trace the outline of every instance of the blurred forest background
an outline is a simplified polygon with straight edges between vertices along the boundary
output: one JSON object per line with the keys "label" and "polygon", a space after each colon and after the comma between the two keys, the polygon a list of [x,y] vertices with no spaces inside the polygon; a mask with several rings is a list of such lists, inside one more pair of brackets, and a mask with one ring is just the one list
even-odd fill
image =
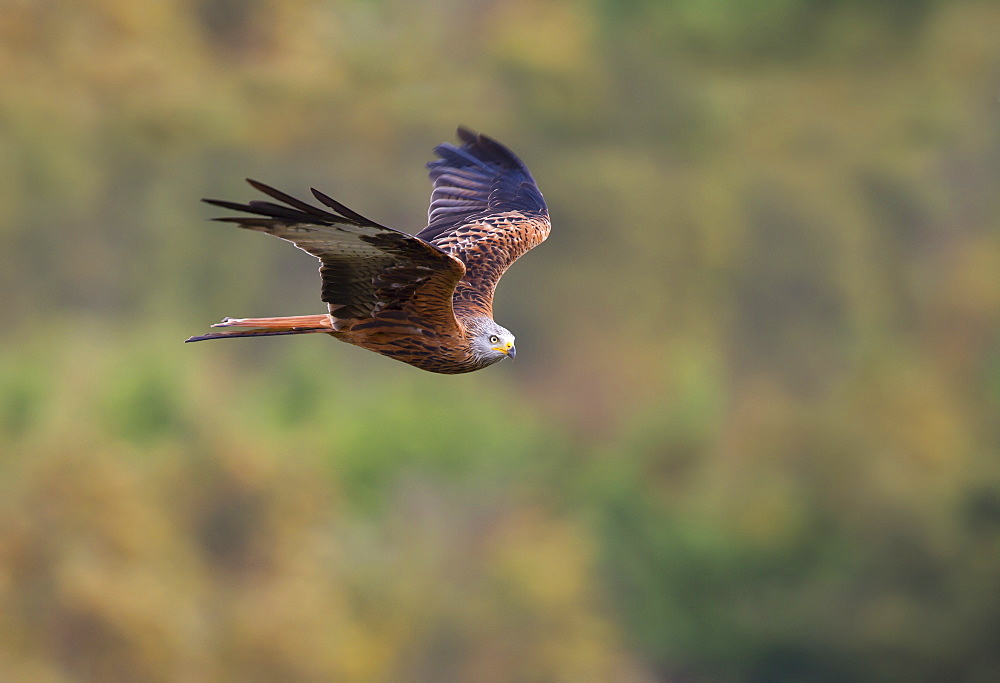
{"label": "blurred forest background", "polygon": [[[431,1],[231,0],[9,0],[0,6],[0,536],[0,675],[5,681],[112,680],[998,680],[1000,660],[1000,4],[960,0],[521,0]],[[527,161],[547,198],[555,225],[550,240],[515,265],[498,291],[497,320],[518,334],[519,360],[464,377],[433,376],[320,336],[181,344],[223,316],[321,313],[314,260],[279,241],[214,223],[200,196],[248,200],[247,175],[304,197],[312,184],[373,219],[413,232],[422,227],[430,188],[422,166],[459,123],[498,137]]]}

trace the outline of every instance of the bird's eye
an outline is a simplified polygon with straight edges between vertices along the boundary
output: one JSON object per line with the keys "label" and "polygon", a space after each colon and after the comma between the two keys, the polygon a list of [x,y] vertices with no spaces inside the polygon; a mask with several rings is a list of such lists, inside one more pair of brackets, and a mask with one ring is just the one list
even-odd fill
{"label": "bird's eye", "polygon": [[499,337],[496,335],[490,335],[489,337],[489,341],[491,344],[495,344],[499,343]]}

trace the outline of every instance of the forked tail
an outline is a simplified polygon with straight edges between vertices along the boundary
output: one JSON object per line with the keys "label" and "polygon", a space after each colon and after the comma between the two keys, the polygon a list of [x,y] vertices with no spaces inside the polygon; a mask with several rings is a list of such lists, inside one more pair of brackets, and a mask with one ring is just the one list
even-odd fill
{"label": "forked tail", "polygon": [[242,337],[256,337],[329,332],[333,329],[329,314],[324,314],[314,315],[268,318],[226,318],[221,322],[211,326],[217,328],[235,328],[235,329],[188,338],[184,343],[215,339]]}

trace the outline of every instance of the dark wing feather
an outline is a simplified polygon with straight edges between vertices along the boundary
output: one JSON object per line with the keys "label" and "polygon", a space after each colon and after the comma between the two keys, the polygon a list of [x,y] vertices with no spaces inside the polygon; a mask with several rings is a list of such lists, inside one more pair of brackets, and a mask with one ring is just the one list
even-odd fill
{"label": "dark wing feather", "polygon": [[459,147],[446,143],[436,146],[435,153],[441,158],[428,164],[429,174],[434,184],[428,218],[429,224],[417,236],[463,261],[467,274],[455,289],[455,305],[471,307],[478,313],[492,316],[492,302],[496,284],[504,272],[517,258],[546,239],[550,230],[548,211],[539,188],[524,163],[506,147],[487,136],[460,127],[457,134],[463,144]]}
{"label": "dark wing feather", "polygon": [[247,179],[253,187],[284,204],[253,200],[247,204],[205,199],[207,203],[260,217],[231,217],[214,219],[276,236],[319,258],[323,284],[322,297],[337,323],[352,324],[396,316],[396,321],[405,320],[407,329],[447,335],[459,330],[452,306],[452,297],[455,286],[465,272],[462,262],[422,240],[371,221],[314,189],[313,194],[333,212],[316,207],[261,183]]}
{"label": "dark wing feather", "polygon": [[433,150],[441,158],[427,164],[429,175],[434,184],[428,216],[428,226],[416,235],[432,244],[436,239],[447,236],[463,225],[489,214],[514,211],[536,214],[547,214],[546,205],[534,179],[523,162],[507,148],[491,138],[460,127],[456,133],[464,144],[460,147],[444,142]]}

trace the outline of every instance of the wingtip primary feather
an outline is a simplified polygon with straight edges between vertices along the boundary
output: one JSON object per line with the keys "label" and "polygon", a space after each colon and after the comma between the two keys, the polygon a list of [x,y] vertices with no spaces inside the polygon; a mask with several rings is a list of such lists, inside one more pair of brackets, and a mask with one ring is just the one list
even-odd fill
{"label": "wingtip primary feather", "polygon": [[471,144],[475,142],[480,135],[465,125],[459,125],[456,131],[457,137],[464,142]]}
{"label": "wingtip primary feather", "polygon": [[326,206],[333,209],[342,216],[361,225],[366,225],[381,228],[386,227],[352,210],[341,203],[315,188],[310,188],[311,192],[316,199]]}
{"label": "wingtip primary feather", "polygon": [[245,212],[251,209],[247,204],[242,204],[225,200],[211,199],[206,198],[201,200],[203,202],[213,206],[232,210]]}

